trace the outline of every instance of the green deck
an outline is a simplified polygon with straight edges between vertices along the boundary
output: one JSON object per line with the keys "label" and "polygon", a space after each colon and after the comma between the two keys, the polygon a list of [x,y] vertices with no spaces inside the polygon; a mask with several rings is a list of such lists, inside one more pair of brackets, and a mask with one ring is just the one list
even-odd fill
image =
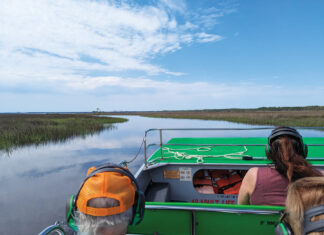
{"label": "green deck", "polygon": [[[245,151],[244,146],[204,146],[202,145],[215,144],[267,144],[267,138],[259,137],[248,138],[173,138],[168,143],[163,146],[163,160],[161,160],[161,149],[158,150],[147,160],[152,163],[191,163],[195,164],[199,163],[224,164],[242,164],[251,163],[256,165],[267,164],[271,162],[265,159],[251,160],[242,160],[243,155],[255,157],[265,157],[265,146],[246,146],[247,151],[243,153]],[[309,146],[308,158],[318,158],[318,160],[309,161],[315,165],[324,164],[324,146]],[[309,138],[303,138],[305,144],[324,144],[324,138],[317,137]],[[179,146],[169,145],[167,144],[180,144]],[[202,146],[187,145],[189,144],[196,144]],[[188,144],[186,145],[180,145],[182,144]]]}

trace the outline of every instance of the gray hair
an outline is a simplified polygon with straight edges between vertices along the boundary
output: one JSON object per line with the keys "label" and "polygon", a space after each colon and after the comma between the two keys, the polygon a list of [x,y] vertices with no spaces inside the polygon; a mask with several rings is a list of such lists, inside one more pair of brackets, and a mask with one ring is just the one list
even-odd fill
{"label": "gray hair", "polygon": [[[85,233],[91,235],[100,235],[106,231],[114,231],[114,234],[125,234],[127,227],[130,222],[132,218],[132,207],[126,211],[122,213],[113,215],[105,216],[93,216],[84,214],[79,211],[76,212],[75,219],[79,232],[83,234]],[[95,198],[88,201],[88,206],[99,208],[107,208],[112,207],[119,206],[119,202],[117,200],[110,198],[106,198],[100,197],[102,198]]]}

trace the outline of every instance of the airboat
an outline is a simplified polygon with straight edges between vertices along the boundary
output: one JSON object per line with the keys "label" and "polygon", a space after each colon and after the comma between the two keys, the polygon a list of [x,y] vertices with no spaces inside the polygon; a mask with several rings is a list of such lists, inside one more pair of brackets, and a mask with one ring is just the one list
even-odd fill
{"label": "airboat", "polygon": [[[144,163],[135,175],[141,189],[146,195],[146,207],[143,221],[138,226],[129,226],[128,234],[140,234],[173,235],[239,234],[260,235],[273,234],[284,207],[274,206],[237,205],[237,199],[240,186],[245,173],[252,167],[259,167],[266,166],[271,163],[266,157],[264,150],[269,140],[265,137],[187,138],[172,138],[163,144],[163,136],[164,132],[183,131],[244,131],[274,129],[270,128],[247,128],[169,129],[152,129],[145,131],[144,141]],[[308,161],[318,169],[324,169],[324,138],[318,137],[306,137],[302,139],[309,147]],[[159,137],[159,143],[150,143],[148,137],[151,132],[157,132]],[[158,145],[159,148],[150,156],[147,155],[149,148]]]}
{"label": "airboat", "polygon": [[[165,144],[163,141],[165,132],[184,131],[242,131],[261,130],[274,129],[271,127],[254,128],[210,128],[202,129],[198,128],[182,129],[150,129],[145,132],[142,145],[144,149],[144,162],[135,175],[141,191],[145,193],[145,212],[143,220],[138,226],[128,226],[127,234],[178,235],[236,234],[263,235],[274,234],[275,227],[284,208],[279,206],[237,205],[238,192],[245,174],[251,167],[263,167],[272,163],[265,156],[265,148],[268,143],[267,137],[218,137],[170,138]],[[302,139],[309,148],[307,160],[316,168],[324,170],[324,137],[306,137]],[[58,224],[47,228],[47,231],[55,231],[64,235]],[[158,139],[156,143],[150,141],[150,136],[153,132],[157,133]],[[148,154],[153,147],[156,148],[152,155]],[[300,128],[296,129],[315,129],[313,128]],[[44,230],[44,234],[50,234]]]}

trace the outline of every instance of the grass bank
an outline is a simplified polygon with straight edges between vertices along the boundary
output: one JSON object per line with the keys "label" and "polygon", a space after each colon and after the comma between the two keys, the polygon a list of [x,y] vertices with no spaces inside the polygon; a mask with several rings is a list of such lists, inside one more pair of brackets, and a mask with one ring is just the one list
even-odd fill
{"label": "grass bank", "polygon": [[73,137],[80,136],[86,136],[86,135],[98,133],[102,130],[112,128],[114,123],[124,122],[128,120],[123,118],[103,117],[97,117],[90,114],[0,114],[0,149],[8,152],[17,147],[34,144],[38,145],[50,142],[57,142],[64,141]]}
{"label": "grass bank", "polygon": [[139,115],[148,117],[165,118],[193,119],[212,120],[219,120],[256,125],[272,125],[277,126],[284,125],[293,126],[312,127],[319,126],[324,127],[324,106],[308,106],[304,107],[264,107],[256,109],[226,109],[204,110],[192,110],[168,111],[146,112],[129,112],[119,113],[117,114]]}

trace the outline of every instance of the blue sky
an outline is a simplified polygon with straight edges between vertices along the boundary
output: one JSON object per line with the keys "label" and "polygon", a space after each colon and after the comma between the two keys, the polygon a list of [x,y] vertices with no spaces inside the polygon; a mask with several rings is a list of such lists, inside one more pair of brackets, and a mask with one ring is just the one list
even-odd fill
{"label": "blue sky", "polygon": [[265,106],[289,106],[324,105],[324,18],[323,14],[324,2],[319,0],[302,1],[282,0],[227,1],[205,0],[195,1],[173,0],[147,1],[68,0],[1,0],[0,8],[0,112],[92,111],[98,108],[107,111],[142,110],[201,109],[233,108],[251,108]]}

